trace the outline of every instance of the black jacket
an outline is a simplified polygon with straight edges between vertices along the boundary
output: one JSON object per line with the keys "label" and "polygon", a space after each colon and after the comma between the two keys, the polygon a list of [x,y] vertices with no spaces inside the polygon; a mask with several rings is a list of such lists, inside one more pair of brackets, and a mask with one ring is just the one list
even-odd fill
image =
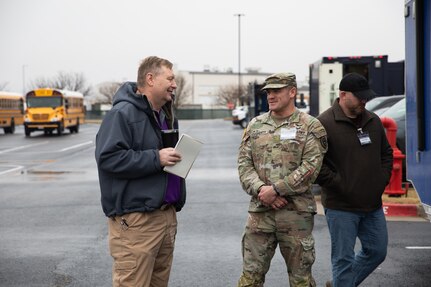
{"label": "black jacket", "polygon": [[330,108],[317,117],[326,129],[328,142],[328,151],[325,155],[320,173],[316,181],[322,188],[322,203],[324,207],[337,210],[356,211],[372,211],[382,207],[381,197],[390,179],[393,163],[393,151],[387,140],[385,130],[378,116],[366,110],[362,115],[360,126],[364,133],[368,133],[372,143],[367,145],[361,146],[358,136],[358,129],[352,121],[346,117],[339,104],[337,99]]}
{"label": "black jacket", "polygon": [[[161,131],[146,96],[136,95],[137,88],[135,83],[128,82],[121,86],[114,97],[113,108],[106,114],[96,137],[96,146],[95,155],[98,168],[102,208],[107,217],[128,213],[152,211],[159,208],[163,203],[167,185],[167,173],[163,171],[160,163],[158,150],[162,148]],[[173,116],[170,102],[162,108],[166,114],[169,128],[178,128],[178,122]],[[176,205],[177,211],[181,210],[185,202],[186,193],[185,181],[181,178],[181,199]]]}

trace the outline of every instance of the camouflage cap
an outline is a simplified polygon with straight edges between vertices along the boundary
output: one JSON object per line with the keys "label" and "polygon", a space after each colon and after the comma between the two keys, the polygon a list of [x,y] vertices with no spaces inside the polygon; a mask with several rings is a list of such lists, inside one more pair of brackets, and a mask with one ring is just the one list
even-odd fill
{"label": "camouflage cap", "polygon": [[295,74],[291,73],[278,73],[272,75],[265,79],[264,86],[261,90],[272,89],[279,89],[284,87],[291,86],[295,87],[297,86]]}

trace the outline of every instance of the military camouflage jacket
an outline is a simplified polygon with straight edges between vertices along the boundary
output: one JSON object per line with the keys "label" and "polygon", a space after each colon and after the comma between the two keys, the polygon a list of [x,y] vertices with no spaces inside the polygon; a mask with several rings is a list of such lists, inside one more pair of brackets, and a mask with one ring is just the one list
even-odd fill
{"label": "military camouflage jacket", "polygon": [[280,195],[286,197],[289,203],[286,208],[299,211],[316,213],[316,205],[310,188],[318,175],[321,167],[324,154],[327,150],[326,131],[317,119],[296,109],[290,117],[279,125],[274,122],[269,112],[252,119],[244,133],[239,152],[238,161],[238,168],[240,180],[243,188],[251,197],[249,212],[263,212],[272,208],[263,205],[257,198],[259,189],[264,185],[274,185]]}

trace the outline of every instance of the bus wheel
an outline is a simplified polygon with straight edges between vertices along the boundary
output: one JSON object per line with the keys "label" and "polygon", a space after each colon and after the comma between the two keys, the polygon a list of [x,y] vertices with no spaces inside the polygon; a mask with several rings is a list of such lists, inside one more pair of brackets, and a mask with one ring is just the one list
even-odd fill
{"label": "bus wheel", "polygon": [[26,126],[24,127],[25,131],[25,136],[28,137],[29,137],[31,133],[30,129]]}
{"label": "bus wheel", "polygon": [[15,128],[14,119],[12,119],[11,122],[11,126],[9,128],[9,133],[13,134],[15,132]]}
{"label": "bus wheel", "polygon": [[61,122],[60,122],[57,129],[57,134],[60,136],[62,133],[64,129],[63,123]]}
{"label": "bus wheel", "polygon": [[8,133],[13,134],[15,131],[15,126],[13,118],[12,117],[11,124],[9,127],[4,127],[3,129],[5,134],[10,134]]}
{"label": "bus wheel", "polygon": [[77,123],[74,129],[75,133],[78,133],[79,132],[80,122],[79,124],[79,119],[78,117]]}

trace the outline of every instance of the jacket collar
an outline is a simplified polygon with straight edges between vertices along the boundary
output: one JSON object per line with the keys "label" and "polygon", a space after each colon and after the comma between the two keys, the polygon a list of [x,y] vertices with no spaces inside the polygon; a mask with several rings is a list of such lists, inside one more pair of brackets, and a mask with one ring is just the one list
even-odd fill
{"label": "jacket collar", "polygon": [[[164,105],[163,105],[160,112],[163,113],[166,118],[166,120],[168,124],[168,128],[171,129],[176,128],[175,126],[174,111],[172,102],[168,102]],[[142,99],[144,103],[144,111],[152,121],[154,123],[158,125],[157,123],[158,123],[155,117],[154,111],[151,104],[146,95],[136,93],[137,96],[142,98]]]}
{"label": "jacket collar", "polygon": [[[300,112],[296,107],[293,113],[287,120],[283,121],[282,125],[283,124],[288,123],[298,123],[300,120]],[[278,126],[272,118],[271,115],[271,111],[270,111],[263,115],[263,119],[262,122],[265,123],[275,126]]]}

